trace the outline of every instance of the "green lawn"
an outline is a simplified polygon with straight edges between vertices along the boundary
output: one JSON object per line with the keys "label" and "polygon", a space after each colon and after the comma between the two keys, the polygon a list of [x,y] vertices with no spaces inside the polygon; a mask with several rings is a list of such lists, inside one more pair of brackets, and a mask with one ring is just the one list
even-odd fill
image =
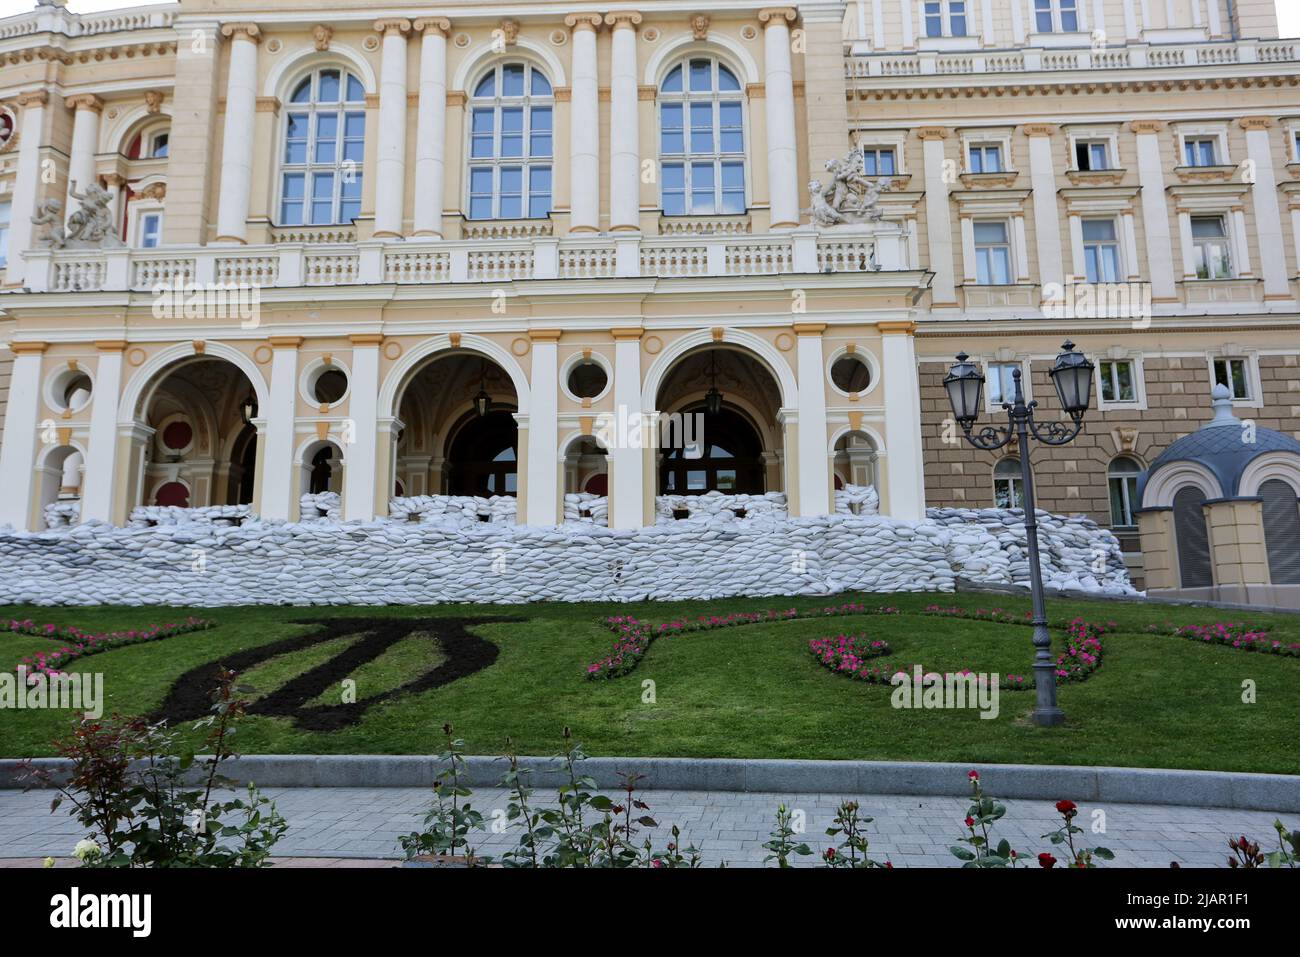
{"label": "green lawn", "polygon": [[[607,651],[612,636],[598,621],[605,614],[629,614],[655,621],[681,616],[831,604],[830,600],[781,598],[629,605],[440,606],[428,608],[0,609],[0,615],[99,630],[125,629],[195,614],[216,620],[218,627],[84,658],[72,670],[104,672],[108,712],[151,714],[183,672],[229,655],[316,630],[295,620],[405,618],[424,620],[380,655],[348,672],[362,701],[451,661],[436,641],[439,618],[518,618],[468,629],[497,648],[493,664],[443,686],[387,699],[370,707],[358,723],[327,732],[305,731],[288,717],[250,716],[236,744],[243,753],[432,753],[440,750],[440,725],[450,720],[472,753],[498,753],[509,735],[520,753],[553,754],[566,723],[592,755],[878,759],[1119,765],[1300,773],[1300,659],[1248,653],[1145,632],[1146,625],[1245,619],[1287,642],[1300,641],[1300,616],[1270,616],[1135,603],[1052,602],[1048,611],[1054,622],[1075,615],[1119,623],[1120,632],[1106,636],[1104,666],[1085,682],[1059,689],[1068,723],[1059,729],[1038,729],[1026,721],[1034,692],[1001,692],[999,717],[983,721],[975,711],[910,711],[891,708],[889,687],[855,682],[825,670],[806,651],[808,639],[845,631],[888,640],[894,653],[881,664],[1026,674],[1032,657],[1028,627],[919,615],[927,603],[1026,610],[1027,600],[975,595],[847,596],[832,600],[897,605],[904,613],[742,626],[660,639],[632,675],[597,683],[584,679],[584,666]],[[0,711],[0,756],[48,755],[51,742],[71,721],[66,711]],[[249,667],[245,678],[262,697],[364,639],[344,636]],[[0,668],[12,668],[20,658],[53,644],[43,639],[0,634]],[[1242,703],[1242,682],[1255,681],[1258,703]],[[643,681],[654,681],[655,703],[643,703]]]}

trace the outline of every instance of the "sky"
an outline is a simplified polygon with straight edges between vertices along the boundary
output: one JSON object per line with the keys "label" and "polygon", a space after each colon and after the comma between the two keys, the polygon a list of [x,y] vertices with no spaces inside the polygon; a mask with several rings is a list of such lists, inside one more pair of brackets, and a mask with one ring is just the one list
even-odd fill
{"label": "sky", "polygon": [[[1300,0],[1276,0],[1280,25],[1280,34],[1284,37],[1300,37]],[[70,0],[68,5],[70,10],[80,13],[147,5],[158,0]],[[13,15],[35,9],[35,0],[0,0],[0,17]]]}

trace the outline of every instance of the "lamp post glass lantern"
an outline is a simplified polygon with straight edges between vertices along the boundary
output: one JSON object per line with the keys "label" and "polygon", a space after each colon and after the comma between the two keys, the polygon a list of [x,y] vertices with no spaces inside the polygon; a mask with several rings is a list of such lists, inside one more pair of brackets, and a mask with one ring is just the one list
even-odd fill
{"label": "lamp post glass lantern", "polygon": [[968,442],[977,448],[992,452],[1017,441],[1021,468],[1033,614],[1034,670],[1037,699],[1032,721],[1039,726],[1054,726],[1064,722],[1064,714],[1057,704],[1055,664],[1051,654],[1051,640],[1047,625],[1037,530],[1035,494],[1029,451],[1030,436],[1047,445],[1060,446],[1069,443],[1082,431],[1084,415],[1090,403],[1094,364],[1067,339],[1048,374],[1069,421],[1036,422],[1037,401],[1025,402],[1021,368],[1013,369],[1013,395],[1001,405],[1009,420],[1006,426],[986,425],[973,432],[982,400],[984,376],[964,352],[958,354],[944,382],[954,417]]}

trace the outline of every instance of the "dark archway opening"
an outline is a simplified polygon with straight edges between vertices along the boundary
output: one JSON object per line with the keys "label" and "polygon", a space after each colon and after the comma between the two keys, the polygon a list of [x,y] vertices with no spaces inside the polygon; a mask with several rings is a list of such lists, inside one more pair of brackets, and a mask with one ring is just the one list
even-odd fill
{"label": "dark archway opening", "polygon": [[518,489],[518,426],[511,411],[495,410],[482,417],[472,412],[462,418],[453,430],[447,450],[448,493],[457,496],[516,496]]}
{"label": "dark archway opening", "polygon": [[712,415],[702,405],[688,408],[682,414],[702,416],[702,428],[696,432],[701,441],[693,447],[665,449],[660,466],[659,494],[703,494],[712,490],[727,494],[762,494],[765,490],[764,467],[761,442],[757,429],[739,412],[725,407]]}

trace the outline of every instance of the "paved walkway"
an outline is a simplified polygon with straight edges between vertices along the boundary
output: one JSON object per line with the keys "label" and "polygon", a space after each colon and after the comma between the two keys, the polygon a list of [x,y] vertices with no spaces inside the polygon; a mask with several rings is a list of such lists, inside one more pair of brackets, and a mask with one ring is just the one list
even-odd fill
{"label": "paved walkway", "polygon": [[[265,790],[291,825],[275,852],[287,864],[328,866],[343,858],[370,862],[401,857],[397,836],[419,828],[430,796],[427,789],[273,788]],[[825,835],[841,796],[828,794],[787,795],[737,792],[647,791],[642,796],[661,827],[652,835],[658,848],[664,846],[671,823],[679,825],[687,842],[702,848],[705,864],[761,865],[777,807],[782,802],[804,812],[807,825],[802,839],[819,852],[832,842]],[[1245,834],[1269,848],[1275,839],[1274,813],[1166,806],[1105,804],[1105,834],[1088,834],[1088,844],[1107,846],[1116,853],[1116,866],[1167,867],[1176,860],[1181,866],[1225,866],[1228,853],[1227,836]],[[968,802],[962,798],[860,795],[861,813],[875,818],[869,829],[872,856],[902,866],[951,866],[958,863],[947,848],[961,837]],[[0,790],[0,860],[67,856],[83,832],[64,811],[49,812],[51,792]],[[1030,858],[1051,847],[1042,837],[1060,822],[1050,801],[1007,800],[1008,814],[994,831]],[[471,800],[491,825],[494,810],[507,807],[507,791],[483,788]],[[518,835],[488,832],[475,839],[480,853],[493,854],[513,845]],[[1091,830],[1093,805],[1080,805],[1079,826]],[[1300,824],[1283,816],[1289,826]]]}

